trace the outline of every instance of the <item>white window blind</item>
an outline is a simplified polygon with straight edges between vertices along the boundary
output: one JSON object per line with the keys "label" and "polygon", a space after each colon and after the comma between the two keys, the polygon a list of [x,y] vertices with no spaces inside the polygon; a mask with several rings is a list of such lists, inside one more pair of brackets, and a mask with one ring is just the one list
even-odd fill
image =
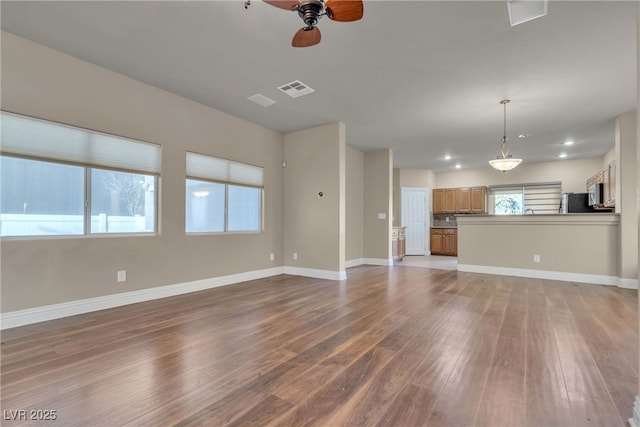
{"label": "white window blind", "polygon": [[191,152],[186,152],[186,173],[188,177],[195,178],[202,178],[220,182],[229,183],[240,184],[258,187],[263,187],[263,179],[264,172],[262,167],[255,166]]}
{"label": "white window blind", "polygon": [[530,209],[534,214],[556,214],[559,212],[559,208],[561,197],[561,183],[536,184],[528,185],[524,187],[524,198],[525,212]]}
{"label": "white window blind", "polygon": [[1,132],[2,140],[0,147],[0,153],[44,159],[58,160],[67,162],[155,174],[160,174],[160,146],[155,144],[133,140],[61,124],[5,112],[2,112]]}
{"label": "white window blind", "polygon": [[494,196],[505,195],[522,195],[522,209],[523,213],[545,214],[558,214],[562,189],[561,182],[551,182],[549,183],[539,183],[496,186],[490,187],[490,191]]}

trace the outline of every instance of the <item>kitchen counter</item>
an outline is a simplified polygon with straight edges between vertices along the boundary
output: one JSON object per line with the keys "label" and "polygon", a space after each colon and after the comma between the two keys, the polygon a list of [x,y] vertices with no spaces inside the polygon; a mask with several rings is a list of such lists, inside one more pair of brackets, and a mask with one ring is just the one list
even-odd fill
{"label": "kitchen counter", "polygon": [[552,214],[535,214],[513,215],[503,215],[481,214],[475,214],[471,215],[467,214],[456,214],[456,220],[463,218],[471,219],[474,218],[500,218],[504,219],[511,218],[525,218],[529,219],[533,217],[556,217],[560,218],[565,217],[571,218],[576,217],[608,216],[619,216],[619,213],[603,211],[602,212],[586,213],[572,213],[562,214],[558,213]]}
{"label": "kitchen counter", "polygon": [[438,229],[455,229],[458,227],[456,226],[432,226],[429,228]]}
{"label": "kitchen counter", "polygon": [[458,216],[458,270],[477,272],[602,284],[619,284],[618,271],[619,231],[620,215],[613,213],[577,213],[575,214],[479,215]]}

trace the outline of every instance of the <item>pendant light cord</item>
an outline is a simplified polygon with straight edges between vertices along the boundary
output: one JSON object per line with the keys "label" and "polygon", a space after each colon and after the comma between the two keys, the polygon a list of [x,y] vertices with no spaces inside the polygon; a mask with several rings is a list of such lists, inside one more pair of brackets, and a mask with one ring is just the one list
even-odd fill
{"label": "pendant light cord", "polygon": [[503,125],[504,125],[503,129],[502,148],[501,152],[502,156],[502,158],[507,158],[508,154],[508,150],[506,150],[506,143],[507,139],[506,132],[506,116],[507,104],[511,101],[507,99],[500,102],[503,104],[504,118]]}

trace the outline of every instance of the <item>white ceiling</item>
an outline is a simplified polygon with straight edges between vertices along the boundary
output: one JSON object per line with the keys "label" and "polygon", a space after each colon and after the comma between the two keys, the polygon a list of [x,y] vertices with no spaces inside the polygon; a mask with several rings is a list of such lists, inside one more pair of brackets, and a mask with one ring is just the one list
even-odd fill
{"label": "white ceiling", "polygon": [[[599,156],[614,146],[614,117],[637,107],[636,1],[550,1],[547,16],[511,28],[509,24],[506,1],[365,1],[364,19],[350,23],[333,22],[325,17],[319,23],[323,39],[319,46],[300,49],[289,46],[292,36],[303,25],[297,14],[254,0],[246,11],[242,0],[224,1],[45,2],[1,1],[2,29],[61,51],[283,133],[337,121],[346,122],[347,144],[364,151],[392,147],[396,167],[448,170],[457,162],[464,168],[488,167],[487,161],[498,154],[502,128],[502,98],[509,98],[507,121],[510,151],[527,162],[553,161],[564,150],[570,159]],[[276,88],[297,78],[316,92],[293,100]],[[266,109],[245,100],[258,92],[278,102]],[[567,138],[577,141],[573,147],[561,146]],[[441,159],[447,153],[454,157],[448,162]],[[517,138],[518,134],[530,134],[526,139]]]}

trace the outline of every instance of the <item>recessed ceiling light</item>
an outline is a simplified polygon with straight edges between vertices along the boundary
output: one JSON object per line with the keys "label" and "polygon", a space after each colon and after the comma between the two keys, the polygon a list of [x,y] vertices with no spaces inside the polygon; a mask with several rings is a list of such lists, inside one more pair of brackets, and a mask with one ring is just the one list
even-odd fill
{"label": "recessed ceiling light", "polygon": [[561,158],[565,158],[567,157],[567,153],[561,153],[557,155],[559,156],[557,157]]}
{"label": "recessed ceiling light", "polygon": [[570,146],[574,144],[575,142],[571,140],[569,140],[563,143],[565,144],[562,145],[569,146]]}
{"label": "recessed ceiling light", "polygon": [[450,155],[447,155],[443,156],[443,159],[449,161],[447,160],[451,160],[452,156]]}
{"label": "recessed ceiling light", "polygon": [[461,164],[456,164],[455,167],[456,169],[460,169],[461,168]]}
{"label": "recessed ceiling light", "polygon": [[520,134],[519,133],[518,138],[525,138],[529,136],[528,134]]}

